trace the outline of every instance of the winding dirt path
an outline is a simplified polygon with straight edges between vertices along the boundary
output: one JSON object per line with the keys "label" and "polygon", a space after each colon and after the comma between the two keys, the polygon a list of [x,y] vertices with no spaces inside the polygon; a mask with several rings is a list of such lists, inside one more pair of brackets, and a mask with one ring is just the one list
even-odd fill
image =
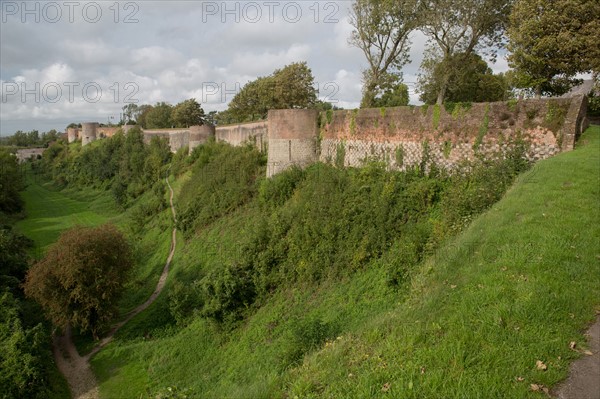
{"label": "winding dirt path", "polygon": [[[90,353],[84,356],[80,356],[75,347],[72,340],[71,327],[67,328],[63,335],[56,335],[53,340],[53,353],[57,366],[68,382],[73,398],[78,399],[95,399],[99,398],[99,393],[98,384],[89,364],[89,359],[98,352],[105,346],[112,341],[114,334],[124,325],[134,317],[143,311],[154,302],[164,287],[175,251],[176,245],[176,236],[177,230],[174,226],[172,233],[171,245],[168,257],[158,282],[154,291],[150,297],[143,303],[127,314],[126,318],[113,326],[107,336],[100,341],[93,349]],[[170,206],[174,222],[177,222],[176,214],[173,201],[174,193],[167,178],[165,179],[170,191]]]}

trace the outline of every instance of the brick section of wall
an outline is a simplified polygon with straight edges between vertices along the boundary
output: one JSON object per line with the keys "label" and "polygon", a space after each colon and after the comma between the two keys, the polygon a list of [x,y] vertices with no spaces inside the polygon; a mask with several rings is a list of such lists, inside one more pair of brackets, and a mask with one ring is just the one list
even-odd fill
{"label": "brick section of wall", "polygon": [[527,157],[531,160],[539,160],[573,148],[575,135],[580,134],[586,101],[580,97],[564,99],[549,99],[508,102],[473,104],[470,108],[458,106],[448,113],[443,107],[432,106],[350,110],[323,112],[320,116],[320,161],[357,167],[370,160],[384,161],[392,168],[399,169],[422,164],[424,153],[427,157],[425,164],[433,162],[450,170],[463,160],[475,158],[476,153],[486,154],[507,151],[509,143],[519,138],[528,143]]}
{"label": "brick section of wall", "polygon": [[267,151],[268,133],[268,121],[260,121],[254,122],[223,126],[217,126],[215,130],[215,135],[216,141],[223,141],[235,146],[245,143],[252,143],[262,152]]}
{"label": "brick section of wall", "polygon": [[317,124],[318,112],[314,110],[290,109],[288,110],[270,110],[268,114],[268,130],[269,138],[267,172],[267,177],[272,176],[288,168],[293,165],[304,167],[318,160],[318,150],[317,146],[318,136],[318,128]]}

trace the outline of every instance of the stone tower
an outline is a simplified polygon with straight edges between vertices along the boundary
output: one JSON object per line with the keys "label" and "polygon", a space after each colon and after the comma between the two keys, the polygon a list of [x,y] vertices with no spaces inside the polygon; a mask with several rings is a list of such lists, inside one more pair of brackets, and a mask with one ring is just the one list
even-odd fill
{"label": "stone tower", "polygon": [[82,146],[84,146],[96,140],[97,131],[99,124],[96,122],[88,122],[86,123],[82,123],[82,130],[81,134],[82,140]]}
{"label": "stone tower", "polygon": [[268,110],[268,153],[267,176],[268,178],[294,165],[304,167],[318,161],[318,150],[317,146],[318,134],[318,111],[306,109],[287,109],[283,110]]}
{"label": "stone tower", "polygon": [[68,143],[72,143],[76,141],[79,137],[79,129],[77,128],[68,127],[66,132],[67,134]]}

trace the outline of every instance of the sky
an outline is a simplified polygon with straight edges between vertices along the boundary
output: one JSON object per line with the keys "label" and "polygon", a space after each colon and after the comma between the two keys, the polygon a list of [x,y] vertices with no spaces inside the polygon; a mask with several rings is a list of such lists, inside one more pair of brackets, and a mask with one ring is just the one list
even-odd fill
{"label": "sky", "polygon": [[[291,63],[306,61],[313,73],[320,98],[344,108],[358,108],[361,95],[361,70],[367,65],[363,53],[347,43],[352,30],[348,17],[351,1],[74,1],[1,1],[0,41],[0,134],[7,136],[18,130],[61,131],[71,122],[118,122],[122,108],[126,103],[149,104],[164,101],[174,104],[194,97],[206,112],[224,110],[237,91],[248,82]],[[419,104],[414,88],[427,39],[418,31],[411,35],[410,63],[403,68],[404,81],[409,87],[412,104]],[[507,70],[507,63],[501,56],[496,64],[489,65],[496,73]]]}

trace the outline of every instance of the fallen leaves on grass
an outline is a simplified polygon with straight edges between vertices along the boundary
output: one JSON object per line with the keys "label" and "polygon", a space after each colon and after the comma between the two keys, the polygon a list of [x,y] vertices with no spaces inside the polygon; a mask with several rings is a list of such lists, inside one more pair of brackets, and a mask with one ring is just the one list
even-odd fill
{"label": "fallen leaves on grass", "polygon": [[535,392],[543,392],[547,394],[548,396],[549,392],[549,389],[543,385],[541,384],[530,384],[530,389]]}
{"label": "fallen leaves on grass", "polygon": [[537,369],[545,371],[546,369],[547,371],[547,365],[540,360],[538,360],[537,359],[536,364]]}

